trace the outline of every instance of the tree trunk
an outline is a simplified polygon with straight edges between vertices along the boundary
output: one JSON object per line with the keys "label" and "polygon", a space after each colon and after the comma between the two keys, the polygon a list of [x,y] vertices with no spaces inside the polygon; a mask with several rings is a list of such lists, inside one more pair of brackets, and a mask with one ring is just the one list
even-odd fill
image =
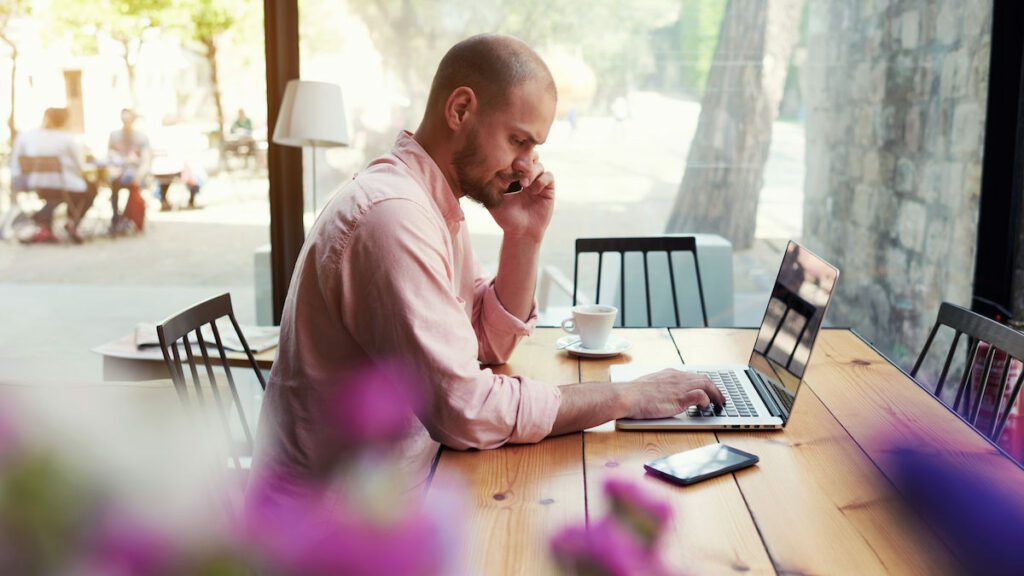
{"label": "tree trunk", "polygon": [[131,105],[132,109],[136,109],[138,104],[136,93],[136,80],[135,67],[131,62],[130,43],[131,39],[120,39],[123,49],[123,60],[125,64],[128,77],[129,86],[128,86]]}
{"label": "tree trunk", "polygon": [[763,182],[763,174],[772,135],[772,123],[777,118],[792,50],[799,37],[799,26],[805,0],[729,0],[703,97],[697,129],[689,151],[685,171],[667,227],[669,232],[703,232],[719,234],[730,240],[738,251],[752,246],[755,229],[758,201]]}
{"label": "tree trunk", "polygon": [[206,58],[210,68],[210,77],[212,88],[212,92],[216,110],[216,115],[218,127],[219,142],[224,142],[225,132],[224,126],[225,122],[219,83],[219,75],[217,61],[217,50],[215,38],[206,38],[202,41],[206,49]]}
{"label": "tree trunk", "polygon": [[13,150],[14,142],[17,135],[17,131],[15,125],[16,85],[16,79],[18,55],[18,51],[14,43],[4,35],[0,35],[1,39],[11,47],[11,58],[12,64],[10,82],[10,102],[9,115],[7,123],[9,128],[9,149]]}

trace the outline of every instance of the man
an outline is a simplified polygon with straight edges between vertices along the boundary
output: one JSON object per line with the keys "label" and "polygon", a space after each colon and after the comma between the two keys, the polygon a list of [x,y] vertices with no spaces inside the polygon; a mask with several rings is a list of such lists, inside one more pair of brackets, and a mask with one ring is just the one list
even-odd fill
{"label": "man", "polygon": [[239,136],[252,136],[253,130],[252,122],[247,116],[243,108],[238,108],[237,116],[230,128],[230,133]]}
{"label": "man", "polygon": [[[16,139],[12,150],[11,165],[12,191],[35,191],[46,204],[33,218],[38,227],[33,236],[25,241],[29,243],[51,243],[59,241],[52,229],[53,214],[57,208],[68,198],[68,220],[65,225],[65,230],[72,242],[81,243],[82,239],[77,230],[81,218],[91,206],[97,193],[96,185],[86,182],[82,175],[85,160],[84,151],[81,145],[65,128],[69,115],[67,108],[49,108],[45,111],[41,128],[20,134]],[[49,172],[35,172],[27,165],[24,173],[22,163],[39,157],[57,157],[60,161],[61,173]]]}
{"label": "man", "polygon": [[[143,231],[145,218],[145,203],[141,196],[140,188],[149,172],[151,160],[151,153],[149,141],[146,135],[135,130],[134,125],[136,116],[133,110],[126,108],[121,111],[122,128],[111,133],[108,142],[108,156],[111,174],[111,201],[113,213],[110,232],[114,235],[126,232],[130,221],[138,231]],[[124,212],[120,211],[119,200],[120,190],[128,188],[129,193]]]}
{"label": "man", "polygon": [[[674,415],[695,404],[724,403],[721,393],[706,379],[668,370],[631,383],[579,383],[561,387],[522,376],[499,375],[479,365],[502,364],[536,321],[534,294],[540,244],[552,214],[555,195],[554,178],[539,161],[535,147],[545,141],[555,113],[556,93],[553,79],[540,57],[521,41],[503,35],[474,36],[454,46],[441,61],[430,92],[423,120],[415,134],[402,133],[390,153],[375,160],[329,202],[311,231],[297,263],[282,317],[279,353],[270,376],[260,430],[286,471],[321,478],[333,465],[328,432],[317,427],[317,410],[346,386],[345,377],[367,362],[398,359],[408,364],[425,383],[430,397],[418,416],[433,438],[454,449],[493,448],[509,443],[530,443],[623,417],[653,418]],[[473,255],[459,202],[463,196],[486,206],[504,233],[497,276],[484,278]],[[524,189],[514,196],[504,194],[515,181]],[[267,462],[267,448],[262,446],[257,460]]]}

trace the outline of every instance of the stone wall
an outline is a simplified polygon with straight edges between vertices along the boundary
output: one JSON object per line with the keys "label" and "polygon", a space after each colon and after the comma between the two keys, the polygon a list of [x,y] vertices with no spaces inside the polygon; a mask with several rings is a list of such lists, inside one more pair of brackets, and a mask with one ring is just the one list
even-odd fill
{"label": "stone wall", "polygon": [[830,317],[832,324],[853,326],[897,362],[908,366],[920,350],[942,300],[969,306],[972,288],[989,64],[992,0],[877,0],[851,1],[811,0],[806,74],[807,102],[804,242],[842,270]]}

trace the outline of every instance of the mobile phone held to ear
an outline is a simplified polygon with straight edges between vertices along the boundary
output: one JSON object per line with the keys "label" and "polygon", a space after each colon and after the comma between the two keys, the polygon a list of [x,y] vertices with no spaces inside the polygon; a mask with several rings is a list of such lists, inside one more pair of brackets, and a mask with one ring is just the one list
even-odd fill
{"label": "mobile phone held to ear", "polygon": [[675,454],[644,464],[648,473],[675,484],[688,485],[720,475],[729,473],[755,464],[760,460],[757,456],[722,444],[718,443]]}
{"label": "mobile phone held to ear", "polygon": [[505,192],[505,194],[514,194],[519,192],[522,190],[522,186],[519,181],[515,181],[510,184],[508,188]]}

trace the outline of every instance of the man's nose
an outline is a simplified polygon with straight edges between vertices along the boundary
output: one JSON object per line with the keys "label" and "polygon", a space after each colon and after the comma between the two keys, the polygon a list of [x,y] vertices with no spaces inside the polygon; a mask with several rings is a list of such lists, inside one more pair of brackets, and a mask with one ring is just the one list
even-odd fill
{"label": "man's nose", "polygon": [[533,164],[530,154],[524,153],[517,156],[514,160],[512,166],[513,170],[524,175],[528,175],[531,173]]}

